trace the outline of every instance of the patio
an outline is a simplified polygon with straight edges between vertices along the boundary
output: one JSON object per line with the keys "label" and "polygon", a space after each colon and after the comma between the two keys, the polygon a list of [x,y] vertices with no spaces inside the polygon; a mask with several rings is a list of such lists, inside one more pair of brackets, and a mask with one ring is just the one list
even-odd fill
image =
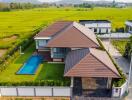
{"label": "patio", "polygon": [[73,97],[79,96],[80,98],[80,96],[89,97],[110,97],[111,95],[111,88],[109,87],[107,87],[107,78],[74,78],[74,82],[73,93]]}

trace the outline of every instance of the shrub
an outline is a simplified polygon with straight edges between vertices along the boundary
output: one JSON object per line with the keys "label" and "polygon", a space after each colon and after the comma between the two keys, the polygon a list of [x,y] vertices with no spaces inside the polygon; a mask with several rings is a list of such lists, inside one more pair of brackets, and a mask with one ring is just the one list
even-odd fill
{"label": "shrub", "polygon": [[36,81],[30,82],[32,81],[18,82],[0,82],[0,86],[70,86],[70,80],[39,80],[41,81]]}
{"label": "shrub", "polygon": [[131,36],[127,44],[126,45],[124,56],[126,58],[130,60],[131,59],[132,47],[132,36]]}

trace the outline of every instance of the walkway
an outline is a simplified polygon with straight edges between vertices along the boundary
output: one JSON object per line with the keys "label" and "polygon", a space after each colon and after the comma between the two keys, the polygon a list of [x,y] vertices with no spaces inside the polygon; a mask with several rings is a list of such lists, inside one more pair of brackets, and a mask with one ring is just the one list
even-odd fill
{"label": "walkway", "polygon": [[109,39],[111,36],[111,39],[128,39],[132,34],[128,33],[110,33],[112,34],[108,34],[98,35],[99,38],[104,39]]}

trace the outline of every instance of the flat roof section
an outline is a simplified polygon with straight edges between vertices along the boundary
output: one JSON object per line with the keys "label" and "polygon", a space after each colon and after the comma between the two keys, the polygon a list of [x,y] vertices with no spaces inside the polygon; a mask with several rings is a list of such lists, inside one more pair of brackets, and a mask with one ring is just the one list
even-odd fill
{"label": "flat roof section", "polygon": [[80,24],[81,22],[86,23],[84,22],[93,23],[112,23],[108,20],[79,20]]}

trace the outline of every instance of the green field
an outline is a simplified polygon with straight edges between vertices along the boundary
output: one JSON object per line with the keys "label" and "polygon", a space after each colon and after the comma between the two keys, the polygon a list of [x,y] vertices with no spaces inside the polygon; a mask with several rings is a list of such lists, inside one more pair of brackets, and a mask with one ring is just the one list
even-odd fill
{"label": "green field", "polygon": [[117,50],[123,55],[125,53],[125,49],[126,45],[128,42],[128,40],[112,40],[112,43]]}
{"label": "green field", "polygon": [[[73,20],[77,21],[81,19],[107,19],[111,21],[112,23],[113,29],[122,27],[124,26],[124,22],[129,19],[132,19],[132,13],[131,15],[132,9],[132,8],[126,8],[122,9],[118,8],[94,8],[93,10],[84,8],[39,8],[35,9],[27,10],[22,10],[7,12],[0,12],[0,48],[2,49],[6,49],[11,47],[17,43],[18,43],[24,40],[29,36],[34,33],[35,30],[41,27],[41,28],[48,25],[53,22],[57,20]],[[17,36],[14,38],[12,38],[12,36]]]}

